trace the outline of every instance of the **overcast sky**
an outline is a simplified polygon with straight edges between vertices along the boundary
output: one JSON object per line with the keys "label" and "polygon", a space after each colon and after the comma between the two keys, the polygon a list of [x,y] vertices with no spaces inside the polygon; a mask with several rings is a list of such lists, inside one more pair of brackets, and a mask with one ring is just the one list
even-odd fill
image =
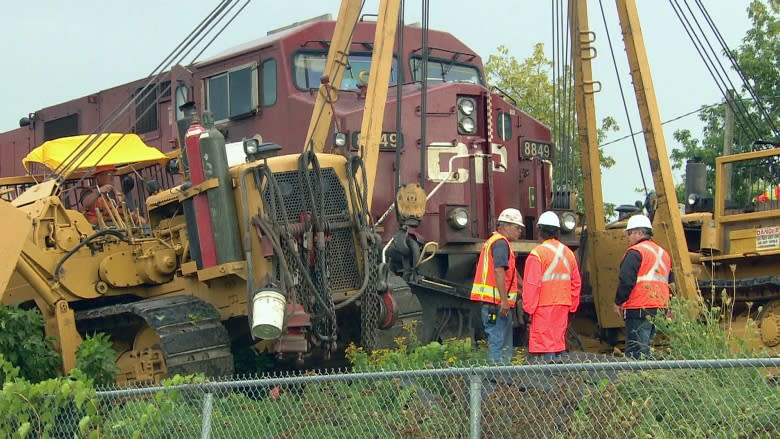
{"label": "overcast sky", "polygon": [[[21,117],[44,107],[75,98],[146,76],[217,4],[217,0],[70,0],[36,0],[28,2],[14,2],[7,6],[4,23],[0,27],[1,55],[3,70],[0,86],[0,132],[16,128]],[[508,47],[511,55],[521,60],[529,56],[535,43],[543,42],[549,50],[551,42],[552,2],[540,0],[482,0],[478,2],[457,0],[431,0],[430,5],[430,27],[453,33],[486,60],[502,44]],[[661,0],[637,0],[662,121],[670,120],[707,104],[721,102],[720,92],[693,48],[668,2]],[[326,13],[337,15],[340,2],[336,0],[306,0],[270,1],[254,0],[203,55],[209,55],[265,35],[266,31]],[[594,62],[594,77],[603,83],[603,91],[595,96],[598,116],[611,115],[617,119],[622,129],[606,141],[628,135],[628,128],[606,39],[598,1],[589,1],[591,27],[597,34],[599,56]],[[604,174],[604,200],[618,204],[629,203],[641,197],[632,190],[642,186],[631,141],[627,139],[605,147],[606,153],[617,159],[617,166]],[[745,10],[749,0],[705,0],[709,12],[728,45],[733,48],[739,45],[749,25]],[[602,0],[625,92],[632,93],[614,2]],[[701,127],[695,115],[664,125],[668,150],[676,146],[671,134],[677,128],[691,128],[697,136]],[[407,0],[405,10],[407,24],[421,19],[421,0]],[[628,104],[634,131],[641,128],[632,99]],[[367,0],[364,13],[376,13],[379,0]],[[641,149],[647,183],[652,187],[645,151]],[[640,135],[637,140],[640,149],[645,147]]]}

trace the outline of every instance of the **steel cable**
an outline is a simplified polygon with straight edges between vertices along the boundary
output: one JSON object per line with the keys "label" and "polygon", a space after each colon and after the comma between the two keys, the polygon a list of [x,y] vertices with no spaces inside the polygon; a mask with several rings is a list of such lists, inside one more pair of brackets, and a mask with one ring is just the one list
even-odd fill
{"label": "steel cable", "polygon": [[[725,101],[729,102],[727,90],[731,89],[735,91],[736,87],[720,59],[720,58],[710,42],[710,39],[706,37],[703,29],[687,1],[685,5],[693,22],[696,26],[703,42],[697,38],[697,40],[706,54],[707,58],[716,70],[723,88],[727,92],[722,91]],[[754,131],[753,136],[756,138],[760,137],[760,131],[755,123],[749,113],[749,109],[745,106],[743,101],[733,103],[738,107],[733,109],[745,120],[753,127]],[[706,42],[706,48],[703,46]],[[711,52],[712,56],[708,56]],[[691,27],[693,26],[688,22]]]}
{"label": "steel cable", "polygon": [[[190,44],[188,41],[203,30],[198,29],[201,29],[213,20],[216,14],[223,9],[232,0],[223,0],[180,44],[159,63],[147,77],[147,83],[140,89],[148,94],[143,95],[141,99],[145,99],[151,91],[150,85],[155,82],[166,66],[169,60],[174,57],[185,47]],[[98,138],[93,138],[87,137],[84,142],[71,152],[57,169],[53,170],[52,174],[57,173],[59,179],[64,180],[70,172],[78,167],[78,158],[92,148],[93,152],[100,144],[92,146]],[[126,112],[133,100],[135,96],[130,96],[110,113],[107,119],[102,122],[93,130],[92,135],[106,131],[113,126],[114,121],[118,119],[122,114]],[[82,147],[86,141],[86,146]],[[115,143],[111,148],[117,144]]]}
{"label": "steel cable", "polygon": [[[99,124],[96,128],[63,162],[58,168],[52,171],[49,176],[56,175],[57,180],[62,181],[88,158],[102,142],[95,134],[107,132],[114,126],[119,117],[127,111],[134,100],[143,102],[156,88],[152,86],[168,66],[180,63],[196,46],[209,33],[222,21],[233,8],[235,4],[229,7],[231,0],[223,0],[163,61],[162,60],[149,76],[144,86],[140,88],[141,92],[140,99],[138,95],[128,97],[126,101],[109,114],[108,118]],[[153,105],[157,105],[160,96],[170,89],[170,82],[165,90],[159,94],[155,101],[142,111],[141,116],[149,111]],[[222,28],[221,33],[225,28],[246,6],[250,0],[246,0],[244,4]],[[119,143],[126,133],[124,133],[106,152],[102,158]],[[169,59],[179,57],[178,61],[169,63]],[[86,175],[81,177],[80,181],[84,179]],[[82,157],[88,152],[87,157]],[[213,43],[213,38],[209,43]]]}
{"label": "steel cable", "polygon": [[[615,73],[623,107],[630,133],[634,133],[633,127],[628,109],[626,97],[620,76],[609,30],[603,6],[602,0],[599,0],[599,5],[607,39],[613,65]],[[634,135],[633,134],[629,136],[632,142],[638,167],[644,191],[646,197],[648,193],[647,185],[642,166],[637,143]]]}
{"label": "steel cable", "polygon": [[755,102],[775,136],[780,137],[780,134],[772,118],[768,113],[765,106],[760,98],[755,92],[752,86],[745,76],[743,71],[725,40],[712,19],[706,8],[700,0],[696,0],[697,6],[704,17],[711,30],[720,44],[721,48],[728,58],[733,69],[737,72],[746,88]]}
{"label": "steel cable", "polygon": [[[717,75],[713,70],[715,66],[708,53],[705,54],[704,47],[698,35],[695,35],[695,30],[685,14],[684,10],[677,4],[677,0],[669,0],[672,7],[680,22],[689,38],[719,90],[722,96],[726,97],[726,84],[718,80],[722,77],[719,71]],[[749,137],[756,138],[758,131],[755,125],[744,110],[744,106],[735,108],[735,114],[740,120],[739,128],[743,133]]]}

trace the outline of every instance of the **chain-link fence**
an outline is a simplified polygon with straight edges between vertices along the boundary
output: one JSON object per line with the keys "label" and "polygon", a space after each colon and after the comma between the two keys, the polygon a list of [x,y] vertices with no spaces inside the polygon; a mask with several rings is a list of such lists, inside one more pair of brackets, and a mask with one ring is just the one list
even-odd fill
{"label": "chain-link fence", "polygon": [[67,408],[51,417],[55,424],[47,427],[32,423],[28,437],[175,438],[370,438],[625,437],[780,437],[780,358],[760,359],[631,361],[571,355],[556,363],[499,367],[476,367],[352,373],[336,371],[290,376],[266,376],[256,379],[198,382],[175,378],[170,385],[98,391],[91,401],[60,405]]}

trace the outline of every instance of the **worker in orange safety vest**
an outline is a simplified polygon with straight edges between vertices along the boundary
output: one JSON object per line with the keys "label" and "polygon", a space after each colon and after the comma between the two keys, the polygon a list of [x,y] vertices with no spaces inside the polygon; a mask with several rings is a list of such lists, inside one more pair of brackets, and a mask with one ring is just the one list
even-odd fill
{"label": "worker in orange safety vest", "polygon": [[775,189],[770,188],[753,198],[753,202],[767,203],[773,201],[780,201],[780,184],[774,188]]}
{"label": "worker in orange safety vest", "polygon": [[523,281],[522,308],[530,317],[529,340],[528,344],[529,362],[556,360],[566,349],[565,335],[568,328],[569,314],[576,311],[580,303],[581,281],[579,269],[574,253],[565,245],[558,240],[560,232],[560,221],[557,214],[549,210],[540,216],[537,222],[542,242],[533,249],[526,260]]}
{"label": "worker in orange safety vest", "polygon": [[470,295],[470,300],[482,303],[481,316],[488,344],[488,360],[495,364],[510,364],[514,353],[513,340],[513,319],[510,310],[515,307],[518,291],[518,275],[515,263],[515,256],[510,247],[510,242],[518,239],[525,228],[520,210],[509,208],[502,211],[498,218],[498,228],[484,244],[479,257]]}
{"label": "worker in orange safety vest", "polygon": [[625,355],[632,358],[651,358],[650,343],[655,333],[655,327],[651,319],[660,311],[664,312],[669,308],[670,292],[669,284],[673,281],[670,254],[652,240],[652,224],[648,217],[643,215],[635,215],[629,218],[626,228],[626,238],[629,244],[620,265],[619,282],[616,294],[614,309],[625,321],[626,342]]}

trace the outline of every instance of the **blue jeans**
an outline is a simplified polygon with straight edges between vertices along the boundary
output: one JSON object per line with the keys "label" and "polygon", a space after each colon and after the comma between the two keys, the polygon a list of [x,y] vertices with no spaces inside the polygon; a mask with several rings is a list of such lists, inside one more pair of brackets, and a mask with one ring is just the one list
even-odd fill
{"label": "blue jeans", "polygon": [[495,323],[488,322],[488,314],[492,310],[498,314],[500,306],[496,305],[483,304],[481,310],[482,321],[487,338],[488,350],[488,362],[495,364],[509,365],[514,354],[513,339],[512,312],[506,318],[498,315]]}
{"label": "blue jeans", "polygon": [[655,333],[655,327],[649,316],[638,318],[625,318],[626,345],[625,355],[633,359],[646,358],[652,358],[650,350],[650,343]]}

